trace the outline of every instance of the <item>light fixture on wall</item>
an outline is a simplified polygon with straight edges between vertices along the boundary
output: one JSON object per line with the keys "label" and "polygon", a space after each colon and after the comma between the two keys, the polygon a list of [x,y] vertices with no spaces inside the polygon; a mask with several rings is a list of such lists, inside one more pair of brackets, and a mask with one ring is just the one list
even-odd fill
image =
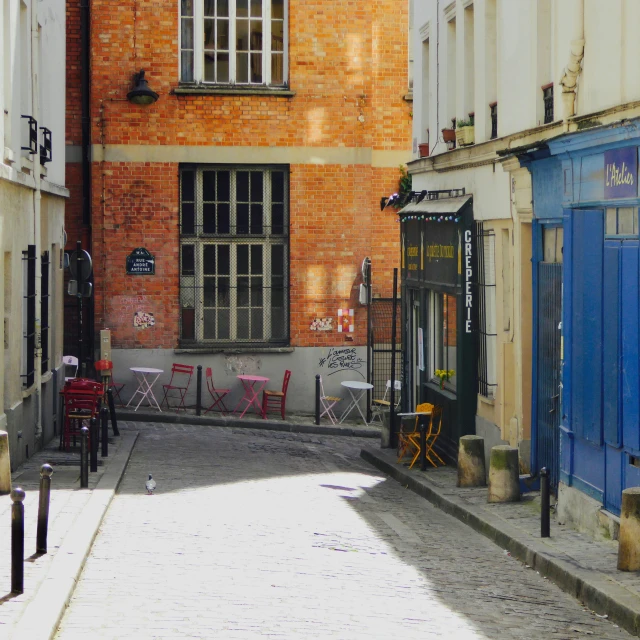
{"label": "light fixture on wall", "polygon": [[140,69],[140,72],[134,75],[134,88],[127,94],[127,98],[131,103],[139,105],[147,105],[156,102],[159,96],[149,88],[147,80],[145,78],[145,71]]}

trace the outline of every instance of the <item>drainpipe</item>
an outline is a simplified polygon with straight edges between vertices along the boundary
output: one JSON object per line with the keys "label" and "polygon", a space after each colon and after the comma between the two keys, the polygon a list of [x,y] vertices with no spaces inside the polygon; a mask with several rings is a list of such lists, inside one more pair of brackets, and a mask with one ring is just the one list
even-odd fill
{"label": "drainpipe", "polygon": [[570,22],[561,26],[563,32],[570,36],[570,51],[569,60],[559,83],[562,88],[562,104],[563,132],[569,132],[569,120],[576,115],[577,84],[582,68],[585,42],[584,37],[584,0],[572,0],[573,8]]}
{"label": "drainpipe", "polygon": [[[39,148],[37,143],[33,161],[33,174],[35,186],[33,198],[33,230],[36,260],[35,298],[36,302],[35,316],[36,326],[34,367],[35,371],[34,379],[35,391],[34,399],[35,431],[34,435],[37,449],[42,439],[41,390],[42,385],[41,366],[42,353],[41,342],[41,269],[36,265],[41,265],[42,244],[41,239],[41,171]],[[41,3],[31,3],[31,63],[32,67],[31,82],[31,99],[33,116],[39,123],[40,119],[39,107],[40,103],[39,78],[40,50],[37,8]]]}
{"label": "drainpipe", "polygon": [[[81,133],[82,199],[82,226],[86,231],[83,235],[83,248],[91,253],[91,153],[90,88],[90,0],[81,0],[80,5],[81,64]],[[85,361],[87,353],[93,361],[94,338],[93,315],[93,296],[86,301],[83,325],[88,324],[89,328],[88,344],[83,357]],[[79,363],[81,372],[83,363]]]}

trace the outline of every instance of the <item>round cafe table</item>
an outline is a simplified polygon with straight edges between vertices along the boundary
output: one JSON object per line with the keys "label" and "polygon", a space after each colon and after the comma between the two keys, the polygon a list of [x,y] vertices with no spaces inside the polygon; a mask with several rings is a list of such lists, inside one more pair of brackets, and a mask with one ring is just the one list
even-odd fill
{"label": "round cafe table", "polygon": [[154,368],[138,367],[131,367],[130,369],[134,374],[138,383],[138,387],[126,406],[128,407],[134,400],[137,395],[142,395],[135,409],[136,411],[145,398],[151,407],[155,406],[160,411],[160,407],[152,391],[152,387],[164,370]]}
{"label": "round cafe table", "polygon": [[366,418],[360,407],[360,401],[367,391],[371,390],[374,388],[372,384],[360,381],[342,381],[341,385],[345,387],[351,396],[351,401],[342,415],[339,421],[339,425],[344,421],[352,410],[356,407],[366,426],[367,423]]}

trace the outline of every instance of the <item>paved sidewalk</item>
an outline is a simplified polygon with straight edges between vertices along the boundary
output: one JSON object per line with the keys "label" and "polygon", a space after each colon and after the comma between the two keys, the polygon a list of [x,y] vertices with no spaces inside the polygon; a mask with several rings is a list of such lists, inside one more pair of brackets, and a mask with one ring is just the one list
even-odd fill
{"label": "paved sidewalk", "polygon": [[[138,433],[120,423],[121,435],[116,438],[110,434],[108,456],[104,459],[98,454],[98,472],[89,473],[89,489],[80,489],[79,447],[69,452],[59,451],[57,437],[12,474],[12,484],[25,490],[25,539],[24,594],[11,595],[11,496],[0,496],[0,638],[11,640],[41,640],[51,637],[70,598],[101,521],[114,495],[134,446]],[[40,469],[45,462],[51,464],[54,470],[52,476],[47,544],[48,552],[41,556],[35,555]]]}
{"label": "paved sidewalk", "polygon": [[618,545],[617,541],[596,541],[556,522],[554,511],[551,517],[551,538],[540,539],[540,507],[539,492],[523,493],[521,503],[487,504],[487,488],[456,488],[457,470],[450,467],[431,468],[424,472],[415,467],[410,471],[405,464],[397,464],[395,450],[370,446],[362,449],[361,457],[400,483],[489,538],[509,553],[551,580],[601,616],[605,616],[633,634],[640,635],[640,583],[638,572],[621,572],[616,569]]}

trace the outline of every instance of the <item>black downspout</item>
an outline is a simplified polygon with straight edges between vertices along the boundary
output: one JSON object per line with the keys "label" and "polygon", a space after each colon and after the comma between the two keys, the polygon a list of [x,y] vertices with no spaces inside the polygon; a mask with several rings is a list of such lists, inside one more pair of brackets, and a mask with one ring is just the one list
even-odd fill
{"label": "black downspout", "polygon": [[[91,151],[90,86],[90,0],[81,0],[80,8],[81,62],[81,121],[82,193],[82,226],[87,229],[86,247],[88,251],[92,252],[91,215]],[[93,296],[87,300],[88,351],[91,360],[93,360],[94,339],[94,309]],[[83,363],[79,363],[80,369]]]}

